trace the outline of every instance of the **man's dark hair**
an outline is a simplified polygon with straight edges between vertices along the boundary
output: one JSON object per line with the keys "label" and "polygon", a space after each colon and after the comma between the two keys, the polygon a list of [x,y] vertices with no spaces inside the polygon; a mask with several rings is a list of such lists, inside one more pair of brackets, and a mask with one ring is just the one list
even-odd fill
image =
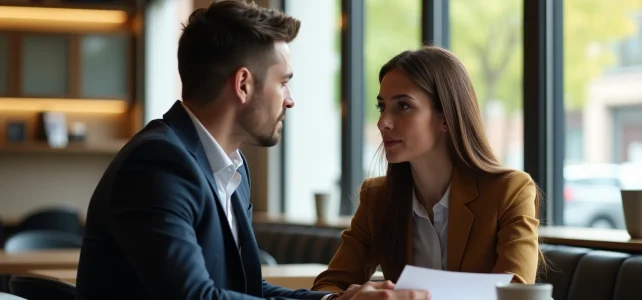
{"label": "man's dark hair", "polygon": [[182,100],[194,101],[204,104],[208,103],[219,95],[228,77],[241,67],[247,67],[255,77],[259,89],[266,74],[267,68],[276,62],[276,56],[274,52],[274,42],[279,41],[289,42],[296,38],[300,27],[300,21],[279,11],[260,7],[254,3],[249,3],[239,0],[226,0],[212,3],[208,8],[197,9],[191,14],[180,38],[178,48],[178,64],[179,72],[182,83]]}

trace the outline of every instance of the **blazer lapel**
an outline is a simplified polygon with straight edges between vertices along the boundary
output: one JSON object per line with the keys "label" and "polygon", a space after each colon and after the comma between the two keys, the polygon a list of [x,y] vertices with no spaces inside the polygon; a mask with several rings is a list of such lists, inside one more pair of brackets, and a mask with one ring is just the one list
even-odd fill
{"label": "blazer lapel", "polygon": [[[199,167],[205,176],[213,193],[218,211],[220,215],[225,216],[224,211],[217,193],[217,186],[214,175],[197,131],[189,115],[182,105],[180,101],[176,101],[174,104],[166,114],[164,114],[163,118],[167,123],[176,133],[192,156],[195,158]],[[229,226],[226,221],[224,228],[228,228],[226,236],[230,238],[233,243],[234,240]]]}
{"label": "blazer lapel", "polygon": [[163,118],[167,123],[177,134],[187,149],[196,160],[201,170],[205,175],[211,187],[215,197],[217,197],[216,192],[217,188],[209,162],[197,131],[190,117],[183,107],[180,101],[176,101],[174,104],[166,114],[164,114]]}
{"label": "blazer lapel", "polygon": [[474,219],[474,215],[467,206],[468,203],[478,198],[477,181],[471,174],[466,174],[456,167],[454,168],[451,183],[451,189],[449,203],[449,214],[448,221],[449,225],[447,247],[447,256],[446,269],[452,271],[459,271],[462,259]]}
{"label": "blazer lapel", "polygon": [[[234,245],[234,251],[230,251],[240,262],[242,259],[241,255],[236,248],[236,243],[230,228],[228,224],[226,215],[217,193],[217,185],[208,159],[195,127],[190,117],[183,107],[180,101],[177,101],[163,117],[167,123],[176,133],[192,156],[194,157],[199,167],[205,176],[208,182],[212,192],[217,210],[221,220],[221,225],[226,245]],[[240,290],[245,290],[246,286],[242,286]],[[235,211],[238,208],[234,207]]]}
{"label": "blazer lapel", "polygon": [[[250,294],[251,284],[255,279],[248,277],[247,267],[243,266],[247,255],[245,249],[250,247],[244,246],[243,242],[247,239],[242,225],[244,221],[246,222],[247,218],[243,219],[238,215],[243,215],[245,211],[240,208],[239,200],[236,193],[233,194],[232,199],[232,203],[234,212],[238,227],[239,235],[238,234],[239,244],[239,249],[236,248],[236,241],[229,226],[226,215],[221,202],[216,192],[217,186],[213,173],[206,155],[201,144],[200,150],[194,153],[197,160],[198,164],[205,175],[213,192],[215,202],[223,230],[224,238],[227,247],[233,247],[234,251],[229,251],[230,254],[241,263],[241,268],[235,268],[234,273],[244,278],[244,282],[238,282],[238,284],[244,284],[240,286],[238,291],[243,291]],[[238,214],[240,209],[242,213]],[[256,255],[258,258],[258,253]]]}
{"label": "blazer lapel", "polygon": [[[232,203],[237,224],[238,231],[239,247],[242,262],[246,280],[247,294],[253,295],[258,297],[262,297],[262,279],[261,266],[259,258],[258,247],[254,235],[251,223],[246,213],[247,208],[243,204],[249,201],[249,194],[247,184],[242,184],[233,195]],[[243,180],[247,180],[247,176],[242,175]],[[245,173],[239,170],[243,174]]]}

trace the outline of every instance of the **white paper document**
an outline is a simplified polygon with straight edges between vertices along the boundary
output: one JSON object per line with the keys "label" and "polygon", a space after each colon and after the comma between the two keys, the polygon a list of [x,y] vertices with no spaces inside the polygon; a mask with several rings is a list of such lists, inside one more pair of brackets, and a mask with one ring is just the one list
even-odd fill
{"label": "white paper document", "polygon": [[499,283],[508,283],[513,279],[513,274],[492,274],[470,273],[446,271],[423,268],[407,265],[402,272],[395,286],[395,290],[404,290],[408,289],[429,291],[432,296],[432,300],[452,300],[450,299],[465,300],[471,299],[480,300],[493,300],[497,299],[496,292],[496,285]]}

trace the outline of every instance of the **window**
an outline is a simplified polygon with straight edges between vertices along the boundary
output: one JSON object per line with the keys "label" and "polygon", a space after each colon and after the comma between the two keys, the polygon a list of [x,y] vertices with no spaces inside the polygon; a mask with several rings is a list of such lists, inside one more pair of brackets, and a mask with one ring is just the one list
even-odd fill
{"label": "window", "polygon": [[640,187],[642,168],[642,88],[642,49],[640,41],[642,37],[642,1],[626,0],[610,1],[564,0],[563,24],[564,52],[563,58],[564,78],[565,139],[566,155],[564,163],[564,207],[563,216],[565,226],[624,228],[624,224],[620,193],[620,187]]}
{"label": "window", "polygon": [[[441,39],[466,66],[475,87],[488,138],[496,155],[505,166],[528,171],[547,195],[542,212],[545,224],[624,228],[618,189],[642,186],[642,116],[642,77],[642,0],[618,0],[614,3],[600,3],[590,0],[570,0],[541,3],[521,0],[493,0],[480,2],[473,0],[434,1],[407,0],[394,3],[383,0],[366,0],[355,14],[364,13],[363,36],[364,73],[363,120],[363,151],[343,153],[351,158],[362,154],[363,171],[366,177],[383,175],[385,163],[376,156],[381,140],[376,124],[378,117],[374,104],[379,87],[378,72],[381,66],[398,52],[419,47],[422,41],[422,25],[434,23],[423,35]],[[287,213],[313,216],[313,192],[320,190],[333,192],[333,211],[338,207],[341,175],[341,112],[339,108],[341,67],[359,73],[360,64],[340,66],[340,0],[315,2],[315,9],[306,10],[294,1],[287,1],[287,11],[303,20],[302,33],[292,45],[293,61],[297,74],[291,85],[298,104],[286,120],[286,183],[297,182],[293,186],[285,185]],[[434,14],[432,4],[446,12],[449,21],[438,20],[440,16],[421,16],[421,12]],[[361,90],[360,81],[349,87]],[[315,142],[312,136],[324,142]]]}
{"label": "window", "polygon": [[524,140],[523,135],[523,101],[522,96],[523,62],[523,0],[492,0],[488,1],[466,0],[449,1],[450,19],[450,37],[451,49],[466,67],[473,82],[485,125],[486,134],[496,155],[504,165],[517,169],[523,169]]}
{"label": "window", "polygon": [[285,12],[301,20],[302,24],[299,35],[290,45],[292,66],[295,74],[289,85],[296,105],[287,113],[284,130],[283,145],[285,153],[284,167],[285,179],[284,191],[285,197],[285,214],[313,220],[315,217],[314,194],[318,192],[329,193],[331,197],[330,210],[332,215],[338,215],[339,209],[341,171],[340,155],[341,151],[341,118],[339,92],[340,68],[340,0],[329,1],[286,1]]}
{"label": "window", "polygon": [[375,106],[379,88],[378,76],[380,68],[390,59],[401,52],[407,50],[415,49],[421,46],[421,9],[422,1],[417,0],[390,1],[386,0],[365,0],[365,30],[364,34],[365,70],[365,106],[363,164],[366,177],[385,175],[385,158],[375,155],[382,142],[377,125],[379,114]]}

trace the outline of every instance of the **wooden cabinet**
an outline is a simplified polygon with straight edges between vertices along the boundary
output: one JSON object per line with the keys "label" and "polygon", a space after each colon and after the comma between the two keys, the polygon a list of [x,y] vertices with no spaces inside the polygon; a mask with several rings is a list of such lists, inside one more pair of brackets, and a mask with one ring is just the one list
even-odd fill
{"label": "wooden cabinet", "polygon": [[132,96],[132,77],[131,59],[132,49],[129,36],[122,34],[92,34],[79,36],[80,41],[79,45],[80,55],[80,98],[108,98],[125,99],[129,100]]}
{"label": "wooden cabinet", "polygon": [[69,76],[70,72],[69,67],[69,47],[68,38],[62,35],[40,34],[23,34],[13,41],[21,44],[19,47],[22,53],[16,54],[20,56],[19,66],[20,72],[20,81],[19,96],[36,97],[48,97],[57,98],[70,96],[69,83]]}
{"label": "wooden cabinet", "polygon": [[0,32],[0,97],[27,98],[107,99],[129,101],[133,99],[134,78],[133,37],[123,33],[82,34],[78,33],[59,34],[24,32]]}
{"label": "wooden cabinet", "polygon": [[[143,23],[145,4],[143,0],[112,1],[105,3],[98,1],[47,1],[21,1],[10,4],[0,5],[0,152],[17,152],[22,146],[27,152],[40,153],[47,150],[40,142],[35,141],[35,125],[38,112],[54,110],[68,113],[67,123],[80,122],[87,124],[87,145],[71,145],[74,154],[81,153],[86,149],[92,153],[115,153],[121,144],[140,129],[142,117],[143,54],[142,48],[144,37]],[[28,142],[24,145],[7,145],[6,132],[7,121],[24,120],[28,128]]]}

